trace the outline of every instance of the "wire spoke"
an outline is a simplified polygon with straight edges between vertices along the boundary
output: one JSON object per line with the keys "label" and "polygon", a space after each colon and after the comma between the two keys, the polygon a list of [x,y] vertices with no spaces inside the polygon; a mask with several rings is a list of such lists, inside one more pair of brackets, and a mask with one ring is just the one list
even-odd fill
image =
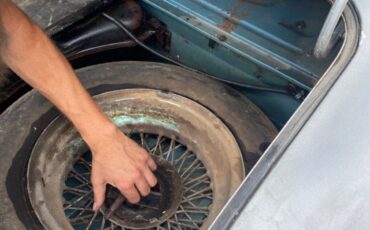
{"label": "wire spoke", "polygon": [[175,143],[175,140],[172,138],[170,142],[170,144],[169,148],[165,154],[163,155],[167,157],[165,158],[168,162],[169,158],[169,157],[174,150],[173,147]]}
{"label": "wire spoke", "polygon": [[[175,212],[174,217],[175,221],[178,222],[178,217],[176,213]],[[180,225],[179,227],[181,228]]]}
{"label": "wire spoke", "polygon": [[82,215],[86,213],[87,215],[91,215],[92,210],[87,207],[90,207],[92,203],[92,201],[90,201],[83,207],[82,208],[82,209],[78,214],[77,216],[72,218],[72,220],[74,219],[76,220],[84,216],[86,215]]}
{"label": "wire spoke", "polygon": [[106,221],[105,218],[102,218],[102,222],[101,225],[100,230],[104,230],[105,225]]}
{"label": "wire spoke", "polygon": [[189,199],[196,196],[200,194],[202,194],[206,192],[212,192],[212,189],[209,187],[207,187],[194,193],[190,195],[185,197],[185,198]]}
{"label": "wire spoke", "polygon": [[145,134],[144,133],[140,133],[141,145],[146,151],[150,151],[150,148],[147,143],[145,139]]}
{"label": "wire spoke", "polygon": [[167,226],[169,230],[171,230],[171,226],[169,222],[167,222]]}
{"label": "wire spoke", "polygon": [[187,176],[184,177],[183,180],[185,182],[192,176],[190,175],[194,175],[192,174],[196,172],[196,170],[200,169],[198,168],[200,164],[201,166],[201,162],[200,161],[197,165],[192,168],[190,172],[187,173]]}
{"label": "wire spoke", "polygon": [[85,209],[93,203],[91,202],[89,202],[88,205],[85,206],[86,208],[80,212],[77,216],[71,219],[72,224],[75,221],[79,220],[83,220],[87,218],[91,218],[89,217],[93,215],[91,210],[91,213],[89,210]]}
{"label": "wire spoke", "polygon": [[171,159],[169,160],[172,164],[174,161],[174,159],[175,151],[180,148],[184,146],[181,144],[176,145],[174,148],[173,148],[171,152],[172,152],[171,157]]}
{"label": "wire spoke", "polygon": [[177,222],[171,219],[170,219],[166,221],[168,221],[168,222],[178,225],[182,226],[186,228],[195,229],[193,228],[198,228],[199,226],[197,225],[193,226],[195,225],[190,225],[185,223]]}
{"label": "wire spoke", "polygon": [[144,147],[144,141],[145,137],[144,139],[144,134],[142,133],[138,134],[140,135],[141,146]]}
{"label": "wire spoke", "polygon": [[91,164],[91,163],[87,161],[82,157],[81,157],[78,162],[79,163],[83,164],[88,170],[91,170],[92,165]]}
{"label": "wire spoke", "polygon": [[194,206],[196,207],[192,206],[184,206],[186,204],[182,204],[182,205],[184,208],[185,210],[190,211],[204,211],[209,212],[209,208],[207,207],[202,207]]}
{"label": "wire spoke", "polygon": [[187,156],[190,151],[189,149],[186,149],[182,154],[180,157],[175,160],[174,160],[173,164],[176,165],[179,161],[183,160],[183,158]]}
{"label": "wire spoke", "polygon": [[204,179],[199,181],[195,183],[190,186],[184,186],[185,189],[183,193],[186,194],[186,192],[191,191],[191,192],[195,192],[194,188],[200,185],[207,185],[207,187],[210,183],[209,179],[208,178],[204,178]]}
{"label": "wire spoke", "polygon": [[93,215],[94,214],[89,214],[87,215],[81,216],[77,218],[70,219],[71,224],[74,225],[86,224],[90,221],[89,220]]}
{"label": "wire spoke", "polygon": [[208,175],[206,174],[202,174],[204,175],[201,175],[192,179],[193,180],[188,181],[185,183],[184,184],[185,187],[192,186],[194,186],[191,184],[195,183],[204,182],[210,182],[209,179]]}
{"label": "wire spoke", "polygon": [[204,222],[199,220],[194,220],[189,216],[188,218],[190,219],[179,219],[180,222],[187,222],[195,224],[194,225],[198,226],[198,224],[202,224]]}
{"label": "wire spoke", "polygon": [[163,230],[167,230],[167,229],[159,225],[158,224],[157,229]]}
{"label": "wire spoke", "polygon": [[192,196],[194,197],[188,198],[184,197],[184,199],[183,197],[184,201],[192,201],[205,198],[212,200],[213,199],[212,197],[212,193],[207,193],[209,194],[203,194],[196,196]]}
{"label": "wire spoke", "polygon": [[198,213],[201,214],[208,215],[209,211],[207,210],[190,210],[186,208],[183,209],[185,210],[177,210],[176,213],[180,214],[185,212],[190,213],[194,213],[194,214]]}
{"label": "wire spoke", "polygon": [[187,199],[184,199],[184,196],[183,199],[185,200],[181,201],[182,204],[186,204],[187,203],[188,204],[192,207],[198,209],[196,208],[200,208],[191,201]]}
{"label": "wire spoke", "polygon": [[96,218],[96,217],[98,213],[99,212],[95,212],[93,216],[89,222],[88,227],[87,225],[86,230],[89,230],[92,224]]}
{"label": "wire spoke", "polygon": [[[184,211],[185,216],[189,219],[190,222],[194,224],[194,225],[198,227],[198,224],[194,221],[196,220],[193,220],[189,214],[185,211],[183,206],[181,205],[180,204],[180,209]],[[178,220],[180,221],[184,221],[186,220],[180,219]]]}
{"label": "wire spoke", "polygon": [[[198,166],[201,166],[201,161],[200,163],[199,159],[195,159],[192,163],[181,175],[181,177],[183,177],[187,174],[189,173],[189,176],[193,171],[195,168],[196,170]],[[183,178],[183,181],[185,181],[185,178]]]}
{"label": "wire spoke", "polygon": [[72,177],[78,180],[82,183],[86,183],[90,184],[90,181],[88,180],[84,177],[78,172],[74,169],[72,169],[71,174],[72,175],[75,177]]}
{"label": "wire spoke", "polygon": [[158,134],[157,139],[155,146],[150,150],[150,151],[154,156],[158,148],[158,146],[162,144],[164,140],[160,134],[159,136]]}
{"label": "wire spoke", "polygon": [[169,156],[174,150],[175,139],[172,138],[170,142],[170,145],[168,151],[166,153],[167,157],[166,155],[166,160],[169,160]]}
{"label": "wire spoke", "polygon": [[[182,157],[181,163],[180,164],[177,168],[177,170],[180,174],[182,169],[184,165],[184,164],[186,161],[188,159],[194,155],[190,154],[191,152],[187,150],[181,157]],[[176,162],[175,165],[176,167]]]}
{"label": "wire spoke", "polygon": [[65,207],[63,208],[65,209],[69,209],[67,208],[71,207],[87,197],[91,194],[92,194],[92,191],[89,191],[89,192],[82,196],[78,198],[71,203]]}
{"label": "wire spoke", "polygon": [[[90,191],[92,188],[91,184],[90,183],[90,182],[87,183],[86,181],[85,183],[75,186],[74,188],[80,189],[86,186],[86,188],[87,186]],[[69,185],[68,187],[70,187]]]}
{"label": "wire spoke", "polygon": [[70,207],[66,209],[70,210],[83,211],[94,211],[91,209],[89,209],[81,207]]}
{"label": "wire spoke", "polygon": [[83,190],[76,187],[72,187],[68,186],[65,188],[65,192],[66,190],[67,192],[72,193],[76,195],[82,195],[80,196],[84,195],[90,191]]}
{"label": "wire spoke", "polygon": [[162,159],[164,156],[162,146],[162,145],[163,144],[159,145],[159,155]]}

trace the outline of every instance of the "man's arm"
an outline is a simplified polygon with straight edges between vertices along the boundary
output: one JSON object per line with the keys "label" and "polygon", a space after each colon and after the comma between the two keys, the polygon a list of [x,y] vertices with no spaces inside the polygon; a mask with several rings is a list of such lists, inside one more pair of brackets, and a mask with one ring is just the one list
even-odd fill
{"label": "man's arm", "polygon": [[2,19],[4,30],[7,36],[7,41],[2,56],[7,65],[24,80],[41,93],[60,109],[71,121],[78,130],[85,141],[89,146],[93,154],[92,173],[91,179],[94,191],[94,210],[98,209],[103,203],[105,194],[105,187],[107,182],[119,189],[129,201],[134,203],[140,200],[140,194],[144,196],[148,194],[157,181],[152,172],[157,166],[144,149],[140,148],[137,144],[124,135],[101,111],[81,84],[75,74],[69,63],[41,29],[29,19],[12,3],[8,0],[0,0],[0,15]]}
{"label": "man's arm", "polygon": [[[5,64],[3,62],[1,54],[2,53],[6,43],[6,38],[5,33],[2,26],[2,19],[0,15],[0,87],[2,83],[2,77],[4,77],[6,72],[7,72],[7,68]],[[1,4],[0,6],[1,8]],[[1,13],[1,9],[0,11]]]}

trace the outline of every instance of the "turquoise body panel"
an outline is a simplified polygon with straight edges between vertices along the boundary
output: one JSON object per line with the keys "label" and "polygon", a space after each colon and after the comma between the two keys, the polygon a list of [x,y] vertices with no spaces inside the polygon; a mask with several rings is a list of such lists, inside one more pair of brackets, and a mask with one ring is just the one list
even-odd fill
{"label": "turquoise body panel", "polygon": [[[340,34],[330,54],[325,59],[316,59],[312,54],[318,35],[330,8],[329,2],[322,0],[186,0],[165,0],[161,1],[141,0],[141,3],[149,14],[157,18],[167,26],[172,36],[168,55],[184,64],[219,78],[237,82],[277,88],[287,88],[290,84],[308,93],[328,68],[340,50],[343,40]],[[266,113],[277,126],[281,127],[300,104],[297,100],[292,97],[268,93],[263,93],[249,90],[241,90]],[[343,31],[341,23],[338,27],[338,31]]]}

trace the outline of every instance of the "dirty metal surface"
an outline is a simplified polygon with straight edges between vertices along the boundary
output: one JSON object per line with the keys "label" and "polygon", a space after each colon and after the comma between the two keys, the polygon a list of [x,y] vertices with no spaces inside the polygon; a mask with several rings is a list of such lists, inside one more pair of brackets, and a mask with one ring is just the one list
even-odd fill
{"label": "dirty metal surface", "polygon": [[44,29],[54,24],[69,15],[76,12],[90,3],[97,1],[95,0],[77,0],[79,1],[73,0],[13,0],[13,2],[17,4],[21,9],[25,11],[27,15],[31,17],[36,22]]}
{"label": "dirty metal surface", "polygon": [[[99,11],[98,12],[72,25],[61,32],[56,34],[52,37],[55,42],[69,60],[78,58],[104,51],[135,46],[136,42],[132,41],[127,35],[114,24],[103,17]],[[104,10],[108,14],[116,18],[130,31],[136,34],[138,40],[143,41],[147,39],[157,32],[148,28],[143,29],[143,11],[139,4],[133,0],[128,0],[124,1],[119,1],[111,5]]]}

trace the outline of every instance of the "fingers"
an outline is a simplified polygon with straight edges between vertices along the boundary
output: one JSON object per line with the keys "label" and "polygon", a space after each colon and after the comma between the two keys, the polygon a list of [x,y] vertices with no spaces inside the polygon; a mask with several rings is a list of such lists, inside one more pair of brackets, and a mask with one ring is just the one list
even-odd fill
{"label": "fingers", "polygon": [[145,178],[141,177],[143,178],[135,182],[135,185],[137,189],[140,193],[143,196],[147,196],[150,192],[150,187],[148,183]]}
{"label": "fingers", "polygon": [[157,184],[157,180],[152,171],[147,166],[143,173],[142,172],[142,177],[135,181],[135,184],[138,190],[142,196],[147,196],[150,192],[150,188],[155,186]]}
{"label": "fingers", "polygon": [[157,180],[152,171],[148,168],[146,168],[148,169],[144,171],[143,174],[147,183],[148,183],[150,187],[154,187],[157,183]]}
{"label": "fingers", "polygon": [[139,154],[141,157],[142,162],[144,165],[149,167],[151,169],[149,170],[155,171],[157,168],[157,166],[155,162],[150,155],[144,148],[140,148],[141,152],[140,150]]}
{"label": "fingers", "polygon": [[95,211],[96,212],[102,205],[104,201],[105,197],[106,184],[102,182],[98,182],[94,181],[96,182],[92,182],[93,187],[94,197],[93,211]]}
{"label": "fingers", "polygon": [[94,204],[93,208],[95,212],[101,207],[104,202],[106,188],[106,184],[108,183],[117,188],[130,203],[139,203],[141,196],[147,196],[150,192],[151,187],[153,187],[157,184],[157,180],[152,171],[156,170],[157,166],[155,162],[145,150],[137,145],[136,143],[130,140],[122,146],[123,142],[119,142],[119,146],[112,146],[111,156],[107,157],[106,154],[94,154],[93,159],[92,181],[94,193]]}
{"label": "fingers", "polygon": [[129,184],[124,184],[118,187],[117,187],[120,191],[127,199],[130,203],[138,203],[140,201],[140,197],[139,193],[134,185],[135,184],[127,185]]}
{"label": "fingers", "polygon": [[149,158],[147,161],[148,167],[149,167],[151,171],[155,171],[157,168],[157,166],[153,159],[150,157]]}

